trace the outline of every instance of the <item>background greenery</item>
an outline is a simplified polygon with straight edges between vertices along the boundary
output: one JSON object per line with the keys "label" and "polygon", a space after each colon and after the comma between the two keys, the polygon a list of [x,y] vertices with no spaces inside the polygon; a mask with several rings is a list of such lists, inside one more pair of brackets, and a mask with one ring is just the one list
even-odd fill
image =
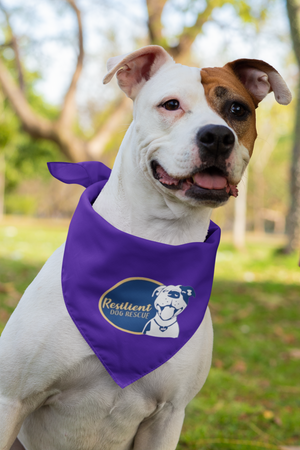
{"label": "background greenery", "polygon": [[[277,233],[283,233],[290,199],[289,189],[295,102],[287,107],[278,106],[271,95],[258,107],[258,138],[249,169],[247,215],[247,229],[256,231],[256,238],[249,239],[243,253],[233,249],[231,235],[223,235],[216,268],[216,275],[210,305],[214,321],[215,339],[212,369],[203,390],[189,405],[178,449],[251,449],[255,447],[274,448],[285,446],[300,447],[300,387],[299,383],[300,337],[299,298],[300,272],[297,255],[284,256],[277,250],[286,244],[282,237],[261,234],[264,230],[271,231],[278,224]],[[294,91],[299,77],[296,61],[291,46],[285,0],[226,1],[216,0],[151,0],[128,2],[124,0],[99,1],[77,0],[83,19],[85,55],[85,70],[80,79],[76,113],[68,127],[70,134],[87,142],[100,130],[105,131],[116,111],[125,107],[123,97],[113,83],[103,89],[101,81],[105,72],[105,60],[110,56],[125,53],[149,43],[164,45],[177,61],[201,67],[219,65],[240,57],[264,59],[276,67]],[[45,261],[64,240],[67,232],[67,222],[62,220],[33,219],[29,217],[63,217],[71,215],[77,202],[79,190],[50,179],[45,162],[67,158],[57,144],[45,139],[37,140],[24,131],[26,127],[16,114],[1,86],[0,91],[0,213],[19,215],[3,217],[0,223],[0,333],[23,293]],[[37,116],[57,124],[63,110],[64,100],[78,53],[79,29],[70,0],[40,1],[2,0],[0,4],[0,54],[2,63],[21,89],[20,74],[24,80],[23,97]],[[126,105],[118,123],[113,126],[99,149],[98,159],[111,165],[132,116]],[[232,230],[234,201],[230,201],[227,206],[216,211],[214,218],[223,230]],[[49,89],[41,89],[56,65],[59,69],[59,76]],[[60,95],[48,96],[59,91]]]}
{"label": "background greenery", "polygon": [[[212,368],[207,381],[199,395],[188,406],[178,450],[215,449],[251,449],[255,447],[274,448],[278,446],[300,446],[300,387],[299,383],[300,333],[299,305],[300,273],[297,255],[283,256],[277,251],[283,242],[278,238],[264,236],[261,240],[249,241],[244,252],[237,252],[230,242],[230,236],[225,234],[218,253],[215,280],[210,305],[214,324],[215,338]],[[38,272],[46,259],[64,241],[67,231],[67,222],[30,219],[20,221],[16,218],[6,217],[0,224],[0,280],[7,280],[0,284],[0,332],[17,304],[22,293]]]}
{"label": "background greenery", "polygon": [[[81,75],[76,98],[72,109],[74,116],[69,124],[62,127],[68,134],[84,140],[86,147],[95,134],[102,130],[106,138],[100,142],[97,155],[85,155],[89,159],[94,157],[112,166],[119,145],[131,120],[131,106],[124,109],[124,96],[113,82],[104,87],[101,81],[106,71],[105,64],[107,58],[113,55],[122,54],[149,43],[163,45],[177,61],[198,67],[220,65],[239,57],[263,59],[276,66],[293,91],[298,79],[284,0],[227,1],[217,0],[136,0],[129,5],[125,0],[114,0],[110,2],[76,1],[81,12],[85,70]],[[80,38],[72,1],[68,0],[29,2],[1,0],[0,5],[0,60],[10,76],[20,88],[20,75],[23,79],[23,91],[18,94],[30,107],[36,116],[57,125],[64,107],[72,72],[75,68]],[[73,208],[65,204],[61,185],[52,181],[46,167],[46,161],[66,159],[66,155],[58,145],[37,134],[38,123],[30,133],[9,100],[5,89],[0,85],[0,158],[5,159],[5,170],[0,168],[0,172],[5,182],[5,189],[0,196],[4,197],[3,213],[32,215],[40,217],[67,216]],[[259,135],[249,170],[247,229],[255,231],[272,228],[274,223],[268,223],[268,211],[276,212],[278,218],[284,222],[289,203],[289,175],[291,160],[295,103],[287,107],[278,106],[271,94],[258,108],[258,127]],[[218,222],[222,229],[232,229],[234,215],[231,204],[219,210]],[[47,90],[42,88],[58,66],[60,70],[55,84],[49,82]],[[111,119],[118,110],[124,111],[114,126],[108,127]],[[43,200],[47,195],[47,207]],[[93,21],[97,16],[97,27]]]}

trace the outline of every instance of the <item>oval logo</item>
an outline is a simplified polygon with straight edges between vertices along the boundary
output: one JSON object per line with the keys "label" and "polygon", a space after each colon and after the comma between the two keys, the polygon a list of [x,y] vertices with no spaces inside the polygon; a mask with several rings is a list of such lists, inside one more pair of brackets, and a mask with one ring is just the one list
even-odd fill
{"label": "oval logo", "polygon": [[122,331],[134,334],[143,334],[144,326],[155,316],[156,312],[154,305],[153,293],[162,283],[146,278],[130,278],[121,281],[111,288],[102,295],[99,302],[99,310],[103,317],[112,325]]}

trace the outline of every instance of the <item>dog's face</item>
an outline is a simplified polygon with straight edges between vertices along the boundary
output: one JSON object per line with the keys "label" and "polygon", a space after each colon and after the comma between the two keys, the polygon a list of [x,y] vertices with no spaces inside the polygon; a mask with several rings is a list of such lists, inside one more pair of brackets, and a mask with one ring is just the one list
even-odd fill
{"label": "dog's face", "polygon": [[[175,196],[188,203],[204,203],[210,206],[217,206],[227,201],[230,195],[234,195],[238,184],[249,161],[256,135],[255,128],[255,106],[250,96],[241,84],[244,96],[229,85],[233,75],[215,82],[215,86],[210,86],[211,75],[198,69],[179,65],[163,68],[147,82],[136,98],[134,119],[141,143],[138,154],[140,161],[150,180],[161,191]],[[146,122],[146,128],[141,125]]]}
{"label": "dog's face", "polygon": [[165,196],[170,196],[192,205],[204,204],[211,207],[215,207],[225,203],[231,195],[237,196],[237,186],[250,159],[256,137],[255,116],[255,109],[260,101],[273,89],[278,102],[286,104],[290,102],[290,94],[280,75],[270,66],[264,62],[253,60],[239,60],[220,68],[199,69],[176,64],[161,47],[149,46],[125,57],[121,61],[115,57],[108,66],[112,68],[106,78],[107,82],[117,71],[118,83],[126,94],[134,100],[135,159],[150,183]]}
{"label": "dog's face", "polygon": [[188,303],[190,297],[195,295],[194,289],[190,287],[178,286],[174,286],[160,286],[153,292],[153,296],[157,296],[155,300],[154,305],[160,318],[165,321],[169,320],[179,315],[186,307]]}

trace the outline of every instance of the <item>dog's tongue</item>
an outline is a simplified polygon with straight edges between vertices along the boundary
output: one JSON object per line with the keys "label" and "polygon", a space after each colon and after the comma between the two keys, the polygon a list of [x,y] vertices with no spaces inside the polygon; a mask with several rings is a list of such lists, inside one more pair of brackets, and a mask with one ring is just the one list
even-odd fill
{"label": "dog's tongue", "polygon": [[171,319],[174,315],[175,311],[175,308],[171,306],[165,306],[161,311],[160,315],[163,320],[167,320]]}
{"label": "dog's tongue", "polygon": [[[227,179],[223,176],[217,173],[211,173],[201,172],[194,174],[193,178],[189,178],[185,180],[181,188],[187,190],[193,184],[205,189],[210,190],[221,190],[226,188],[226,192],[232,196],[237,197],[238,193],[237,187],[228,183]],[[160,182],[169,185],[173,185],[177,186],[179,184],[180,180],[171,176],[159,165],[156,170]]]}
{"label": "dog's tongue", "polygon": [[193,178],[195,184],[205,189],[212,190],[220,190],[226,188],[227,184],[227,179],[221,175],[204,173],[200,173],[196,173]]}
{"label": "dog's tongue", "polygon": [[[227,186],[227,182],[226,178],[220,175],[216,174],[200,173],[196,173],[193,178],[193,182],[200,187],[211,190],[212,189],[217,189],[215,190],[223,189]],[[157,173],[159,174],[159,178],[161,182],[170,185],[175,184],[173,185],[178,185],[179,180],[170,176],[160,165],[157,169]]]}

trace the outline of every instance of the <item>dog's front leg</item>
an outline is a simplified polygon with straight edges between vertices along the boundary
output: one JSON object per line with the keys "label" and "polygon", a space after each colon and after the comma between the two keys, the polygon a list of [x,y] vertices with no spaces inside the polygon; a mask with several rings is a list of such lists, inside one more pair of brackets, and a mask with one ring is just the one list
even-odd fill
{"label": "dog's front leg", "polygon": [[10,450],[16,439],[20,429],[23,421],[26,415],[26,409],[22,403],[16,400],[7,399],[3,396],[0,396],[0,450]]}
{"label": "dog's front leg", "polygon": [[185,411],[181,409],[179,410],[175,409],[171,403],[167,403],[160,412],[154,415],[142,422],[135,437],[133,450],[175,450],[179,439],[185,415]]}

